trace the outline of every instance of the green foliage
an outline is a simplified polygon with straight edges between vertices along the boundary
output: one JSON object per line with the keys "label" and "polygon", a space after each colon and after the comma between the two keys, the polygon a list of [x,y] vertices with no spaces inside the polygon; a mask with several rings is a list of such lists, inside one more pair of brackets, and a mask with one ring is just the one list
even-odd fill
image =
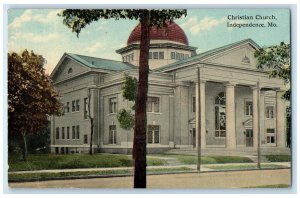
{"label": "green foliage", "polygon": [[[63,23],[74,32],[79,36],[79,34],[86,26],[95,21],[102,19],[113,19],[117,20],[122,19],[138,20],[141,21],[143,14],[144,9],[87,9],[83,10],[77,9],[67,9],[58,14],[59,16],[63,17]],[[187,14],[186,10],[158,9],[151,9],[150,12],[150,26],[162,27],[166,25],[166,22],[171,22],[175,19],[181,18],[182,16],[186,16]]]}
{"label": "green foliage", "polygon": [[137,91],[137,82],[138,82],[136,78],[134,77],[132,77],[127,74],[125,74],[124,78],[124,82],[122,86],[122,94],[124,98],[130,101],[135,102]]}
{"label": "green foliage", "polygon": [[[258,63],[257,62],[257,67],[261,69],[269,69],[269,76],[272,78],[280,77],[279,78],[283,79],[286,84],[290,84],[291,77],[290,56],[290,44],[287,44],[281,41],[280,45],[276,45],[264,48],[262,48],[256,51],[254,55],[257,59]],[[284,94],[283,97],[287,100],[291,99],[290,98],[290,89],[288,89]]]}
{"label": "green foliage", "polygon": [[290,162],[291,160],[291,156],[289,155],[267,155],[266,158],[271,162]]}
{"label": "green foliage", "polygon": [[133,128],[135,120],[134,121],[134,116],[131,112],[130,110],[122,109],[118,112],[117,118],[120,124],[120,127],[126,130],[129,130]]}
{"label": "green foliage", "polygon": [[[201,164],[210,164],[227,163],[249,163],[253,162],[252,160],[246,157],[232,156],[203,156],[205,157],[201,157]],[[185,164],[196,164],[197,162],[197,156],[178,155],[178,156],[175,155],[179,161]]]}

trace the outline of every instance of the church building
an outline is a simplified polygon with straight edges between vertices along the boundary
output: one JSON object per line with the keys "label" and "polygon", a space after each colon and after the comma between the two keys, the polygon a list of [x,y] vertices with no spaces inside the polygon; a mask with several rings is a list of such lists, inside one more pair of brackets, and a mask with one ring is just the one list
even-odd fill
{"label": "church building", "polygon": [[[286,88],[282,79],[270,78],[267,72],[256,68],[257,62],[253,53],[261,47],[251,39],[246,39],[198,54],[196,52],[197,47],[190,46],[186,33],[174,22],[169,24],[164,28],[152,28],[150,34],[149,68],[150,66],[147,106],[147,153],[159,153],[170,150],[195,150],[198,144],[197,138],[201,133],[201,149],[208,152],[209,150],[232,151],[246,150],[255,151],[259,140],[262,150],[273,152],[286,151],[285,102],[281,97]],[[122,61],[109,60],[101,58],[69,53],[64,53],[51,75],[54,84],[61,96],[61,100],[64,105],[64,116],[51,116],[51,152],[68,154],[89,152],[91,129],[89,117],[88,104],[90,104],[90,113],[94,121],[93,152],[130,153],[133,145],[133,129],[125,130],[120,127],[117,117],[118,113],[121,109],[131,109],[133,103],[123,98],[122,89],[125,74],[138,78],[139,62],[139,46],[141,34],[141,28],[138,24],[130,34],[126,46],[115,51],[121,56]],[[197,129],[200,121],[201,128]],[[201,110],[200,117],[197,111]]]}

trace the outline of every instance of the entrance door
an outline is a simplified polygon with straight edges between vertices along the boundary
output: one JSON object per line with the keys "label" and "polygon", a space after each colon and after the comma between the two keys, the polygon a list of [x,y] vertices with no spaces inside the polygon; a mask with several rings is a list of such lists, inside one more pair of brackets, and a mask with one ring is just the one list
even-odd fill
{"label": "entrance door", "polygon": [[246,146],[249,147],[253,147],[253,130],[251,129],[246,129]]}
{"label": "entrance door", "polygon": [[197,147],[196,146],[196,130],[197,129],[193,128],[192,133],[192,140],[193,148]]}

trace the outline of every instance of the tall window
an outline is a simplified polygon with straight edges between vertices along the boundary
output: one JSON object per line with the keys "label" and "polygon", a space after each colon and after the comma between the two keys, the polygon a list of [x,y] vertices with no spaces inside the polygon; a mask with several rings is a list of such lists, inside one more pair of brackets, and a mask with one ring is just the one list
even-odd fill
{"label": "tall window", "polygon": [[70,129],[68,125],[67,130],[67,139],[70,139]]}
{"label": "tall window", "polygon": [[56,139],[59,139],[59,127],[57,127],[56,130]]}
{"label": "tall window", "polygon": [[80,105],[80,100],[78,100],[80,99],[76,100],[76,111],[79,111]]}
{"label": "tall window", "polygon": [[65,127],[62,127],[62,139],[65,139]]}
{"label": "tall window", "polygon": [[110,125],[109,128],[109,144],[116,144],[116,125]]}
{"label": "tall window", "polygon": [[84,144],[88,144],[88,135],[85,134],[84,137]]}
{"label": "tall window", "polygon": [[224,92],[221,92],[215,99],[215,130],[215,137],[226,137],[226,111],[225,113],[226,107],[226,101]]}
{"label": "tall window", "polygon": [[159,59],[164,59],[164,52],[159,52]]}
{"label": "tall window", "polygon": [[266,118],[274,118],[274,106],[266,106]]}
{"label": "tall window", "polygon": [[159,112],[159,97],[148,97],[147,102],[147,112]]}
{"label": "tall window", "polygon": [[80,139],[80,134],[79,125],[77,125],[76,128],[76,139]]}
{"label": "tall window", "polygon": [[153,59],[158,59],[158,52],[153,52]]}
{"label": "tall window", "polygon": [[152,52],[149,52],[149,59],[152,59]]}
{"label": "tall window", "polygon": [[171,52],[171,59],[176,59],[176,53],[175,52]]}
{"label": "tall window", "polygon": [[72,112],[74,112],[76,108],[75,103],[77,101],[73,100],[75,101],[72,101]]}
{"label": "tall window", "polygon": [[87,119],[88,117],[88,98],[84,98],[84,119]]}
{"label": "tall window", "polygon": [[67,102],[65,108],[65,113],[69,113],[70,109],[69,104],[69,102]]}
{"label": "tall window", "polygon": [[267,142],[268,144],[272,144],[275,143],[275,129],[271,128],[268,128],[267,131],[266,136]]}
{"label": "tall window", "polygon": [[192,97],[192,112],[196,112],[196,97]]}
{"label": "tall window", "polygon": [[75,126],[72,126],[72,139],[75,139]]}
{"label": "tall window", "polygon": [[250,101],[246,101],[245,104],[245,115],[248,116],[252,116],[253,112],[253,103]]}
{"label": "tall window", "polygon": [[147,139],[147,143],[152,144],[159,144],[160,142],[160,133],[159,126],[157,125],[148,125]]}
{"label": "tall window", "polygon": [[111,98],[109,100],[109,112],[112,113],[117,113],[117,98],[115,97]]}

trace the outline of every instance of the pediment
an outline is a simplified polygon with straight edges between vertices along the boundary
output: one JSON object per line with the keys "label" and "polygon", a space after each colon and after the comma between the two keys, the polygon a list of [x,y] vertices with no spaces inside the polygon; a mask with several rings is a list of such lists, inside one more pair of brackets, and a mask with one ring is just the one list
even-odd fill
{"label": "pediment", "polygon": [[56,67],[51,75],[53,81],[56,82],[75,76],[81,73],[83,73],[89,70],[89,68],[77,62],[69,57],[64,55]]}
{"label": "pediment", "polygon": [[231,48],[217,54],[211,56],[206,59],[205,62],[210,63],[221,65],[225,65],[239,67],[252,69],[256,69],[257,62],[255,56],[254,58],[254,53],[256,49],[249,43],[245,43],[245,44]]}
{"label": "pediment", "polygon": [[252,118],[249,118],[249,119],[243,122],[243,125],[246,127],[252,127],[253,125],[253,123]]}

